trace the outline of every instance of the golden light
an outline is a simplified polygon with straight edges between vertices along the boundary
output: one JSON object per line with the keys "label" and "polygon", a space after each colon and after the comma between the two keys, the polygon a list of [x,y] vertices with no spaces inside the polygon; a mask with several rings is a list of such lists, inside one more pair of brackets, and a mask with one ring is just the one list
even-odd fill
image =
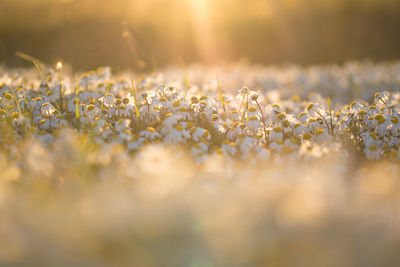
{"label": "golden light", "polygon": [[57,62],[56,66],[56,70],[60,71],[62,69],[63,65],[61,61]]}
{"label": "golden light", "polygon": [[209,63],[214,60],[218,59],[218,51],[215,37],[214,26],[212,22],[211,13],[210,0],[189,0],[189,11],[191,15],[190,17],[191,19],[195,45],[199,60]]}

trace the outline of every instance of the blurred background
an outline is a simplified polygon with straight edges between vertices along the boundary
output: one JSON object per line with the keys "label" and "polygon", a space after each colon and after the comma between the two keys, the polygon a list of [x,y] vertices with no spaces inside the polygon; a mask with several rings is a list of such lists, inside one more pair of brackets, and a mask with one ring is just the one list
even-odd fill
{"label": "blurred background", "polygon": [[246,60],[250,63],[270,64],[281,63],[295,63],[303,65],[331,63],[354,59],[389,60],[400,58],[400,1],[395,0],[219,0],[35,0],[0,0],[0,62],[8,66],[26,66],[32,64],[17,57],[16,52],[21,51],[50,64],[60,60],[70,63],[77,69],[85,70],[103,65],[109,65],[118,69],[129,67],[137,70],[150,71],[166,65],[174,64],[205,63],[216,63]]}

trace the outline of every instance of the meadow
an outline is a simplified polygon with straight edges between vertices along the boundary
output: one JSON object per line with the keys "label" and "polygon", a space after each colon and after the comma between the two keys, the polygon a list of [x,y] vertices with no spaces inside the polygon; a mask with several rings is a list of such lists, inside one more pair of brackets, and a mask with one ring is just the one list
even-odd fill
{"label": "meadow", "polygon": [[127,70],[114,72],[108,66],[85,72],[76,72],[61,61],[51,67],[33,59],[35,67],[20,69],[1,67],[0,72],[0,265],[55,266],[372,266],[396,266],[400,244],[399,219],[400,183],[400,61],[350,61],[340,65],[335,64],[304,67],[296,65],[262,66],[243,64],[172,66],[146,74]]}

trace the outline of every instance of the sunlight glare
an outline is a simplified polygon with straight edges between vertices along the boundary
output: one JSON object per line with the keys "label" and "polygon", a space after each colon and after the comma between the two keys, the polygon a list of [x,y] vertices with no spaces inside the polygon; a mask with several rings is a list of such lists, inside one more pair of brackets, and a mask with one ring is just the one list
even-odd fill
{"label": "sunlight glare", "polygon": [[195,44],[199,59],[205,62],[211,62],[218,58],[216,44],[215,40],[215,36],[210,10],[211,12],[210,1],[208,0],[189,0],[189,11],[191,15],[194,39]]}

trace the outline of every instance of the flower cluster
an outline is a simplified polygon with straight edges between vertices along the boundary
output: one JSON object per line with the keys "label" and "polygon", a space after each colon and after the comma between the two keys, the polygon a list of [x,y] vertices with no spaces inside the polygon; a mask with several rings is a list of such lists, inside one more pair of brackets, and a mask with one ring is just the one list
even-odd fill
{"label": "flower cluster", "polygon": [[60,129],[71,128],[80,133],[90,137],[94,144],[100,147],[109,143],[117,143],[126,147],[127,151],[134,153],[149,143],[159,143],[170,146],[181,146],[187,149],[198,162],[204,161],[212,154],[220,154],[229,159],[267,160],[272,159],[276,161],[288,158],[304,160],[310,160],[327,155],[337,157],[348,157],[350,153],[363,153],[366,158],[375,160],[385,158],[397,161],[400,156],[399,149],[400,139],[400,94],[396,92],[391,94],[386,91],[376,93],[373,102],[359,101],[344,106],[336,101],[334,106],[329,98],[324,98],[316,93],[307,98],[294,95],[285,99],[283,93],[275,92],[275,102],[270,101],[271,91],[255,88],[241,87],[237,90],[223,90],[218,81],[205,83],[207,85],[190,84],[187,78],[176,81],[169,81],[161,74],[141,78],[136,84],[132,76],[121,74],[119,78],[112,77],[110,68],[102,68],[82,74],[79,79],[74,80],[62,74],[62,67],[50,69],[42,79],[21,75],[5,74],[0,80],[0,118],[2,146],[7,149],[29,136],[50,144],[59,136]]}

